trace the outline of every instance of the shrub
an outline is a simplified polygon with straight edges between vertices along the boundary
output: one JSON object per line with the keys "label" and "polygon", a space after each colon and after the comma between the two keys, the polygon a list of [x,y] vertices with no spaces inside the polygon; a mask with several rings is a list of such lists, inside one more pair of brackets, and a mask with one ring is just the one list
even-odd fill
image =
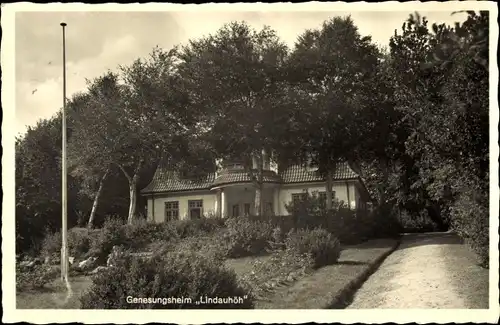
{"label": "shrub", "polygon": [[167,251],[175,251],[182,252],[184,251],[193,252],[220,262],[222,263],[225,260],[229,253],[229,249],[227,243],[219,239],[224,237],[222,230],[218,232],[210,235],[189,237],[182,240],[175,245],[168,244],[163,248]]}
{"label": "shrub", "polygon": [[272,231],[271,235],[271,239],[269,242],[270,247],[271,251],[280,250],[284,249],[285,247],[284,241],[286,237],[286,234],[280,226],[275,226]]}
{"label": "shrub", "polygon": [[340,256],[341,249],[339,240],[327,231],[321,228],[317,228],[312,230],[293,230],[289,232],[285,241],[286,249],[294,252],[298,255],[309,254],[314,262],[314,268],[318,268],[327,265],[333,264],[337,262]]}
{"label": "shrub", "polygon": [[[129,257],[127,263],[123,263],[105,270],[93,278],[93,283],[88,291],[80,297],[82,309],[149,309],[192,308],[253,308],[253,298],[237,283],[235,273],[223,267],[218,262],[191,252],[184,251],[156,255],[148,259]],[[200,299],[207,297],[213,298],[242,297],[244,303],[210,304],[195,304]],[[139,298],[150,297],[154,299],[141,304],[128,302],[126,297],[135,297]],[[168,303],[164,300],[171,297],[178,298],[191,298],[191,302],[186,300],[172,303]],[[153,300],[158,297],[162,300]]]}
{"label": "shrub", "polygon": [[83,228],[73,228],[68,231],[68,248],[70,256],[78,257],[82,257],[86,255],[89,251],[91,242],[88,229]]}
{"label": "shrub", "polygon": [[189,237],[196,236],[203,234],[211,233],[221,228],[224,224],[224,219],[220,218],[211,218],[203,217],[199,219],[178,220],[173,222],[174,225],[179,238],[185,238]]}
{"label": "shrub", "polygon": [[[303,200],[299,202],[294,202],[292,201],[285,205],[286,210],[292,215],[296,216],[300,220],[307,221],[308,217],[313,216],[322,215],[326,212],[326,207],[323,201],[321,200],[316,191],[310,193],[306,190],[304,194]],[[338,204],[338,201],[334,200],[333,204]]]}
{"label": "shrub", "polygon": [[474,251],[477,255],[479,264],[484,267],[489,267],[489,212],[486,204],[481,204],[474,199],[474,193],[465,193],[460,195],[451,207],[450,211],[451,217],[451,223],[452,227],[457,233]]}
{"label": "shrub", "polygon": [[158,240],[159,241],[166,241],[164,242],[172,241],[174,242],[178,240],[180,236],[179,235],[177,229],[176,223],[172,222],[167,222],[161,224],[158,235],[157,234]]}
{"label": "shrub", "polygon": [[403,230],[400,223],[396,217],[393,210],[391,206],[387,205],[383,205],[381,206],[377,206],[373,211],[370,216],[372,220],[372,237],[377,238],[386,238],[397,237]]}
{"label": "shrub", "polygon": [[111,252],[114,245],[119,246],[123,245],[127,246],[127,239],[123,223],[124,222],[117,218],[108,218],[104,223],[103,227],[97,234],[96,238],[91,242],[89,254],[90,255],[98,258],[98,264],[102,264],[106,262],[108,256]]}
{"label": "shrub", "polygon": [[60,268],[58,267],[43,265],[36,265],[28,270],[16,264],[16,288],[21,291],[26,290],[38,290],[43,288],[49,283],[56,279],[59,274],[60,276]]}
{"label": "shrub", "polygon": [[42,256],[47,256],[60,255],[61,253],[62,237],[60,232],[53,232],[55,233],[46,232],[45,236],[42,242],[42,246],[41,251]]}
{"label": "shrub", "polygon": [[148,222],[143,219],[134,222],[134,224],[128,225],[124,225],[124,232],[127,239],[127,245],[129,248],[138,249],[144,248],[148,244],[154,241],[161,239],[162,228],[162,224],[152,222]]}
{"label": "shrub", "polygon": [[[83,228],[70,228],[67,233],[68,251],[69,256],[80,257],[84,256],[88,253],[90,249],[91,241],[88,230]],[[47,233],[44,239],[42,244],[41,255],[45,257],[60,256],[61,252],[62,242],[62,236],[60,232],[56,232],[54,233]]]}
{"label": "shrub", "polygon": [[270,242],[272,239],[273,228],[271,223],[262,221],[252,221],[246,218],[231,218],[226,220],[227,232],[225,232],[225,239],[228,244],[228,255],[232,258],[256,255],[264,253],[270,248]]}
{"label": "shrub", "polygon": [[350,244],[356,244],[370,237],[372,230],[372,224],[371,220],[367,214],[360,212],[360,216],[357,215],[357,211],[348,208],[343,201],[334,199],[332,203],[332,209],[327,210],[324,203],[320,199],[316,192],[310,193],[306,191],[303,199],[300,203],[289,202],[286,206],[287,211],[292,215],[277,218],[273,218],[273,225],[279,225],[284,231],[289,231],[292,229],[308,229],[320,227],[330,232],[343,243]]}

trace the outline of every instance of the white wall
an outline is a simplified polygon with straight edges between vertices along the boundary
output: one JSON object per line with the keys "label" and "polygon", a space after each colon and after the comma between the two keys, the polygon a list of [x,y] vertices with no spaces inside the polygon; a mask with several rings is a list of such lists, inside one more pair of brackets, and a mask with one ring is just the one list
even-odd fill
{"label": "white wall", "polygon": [[[164,194],[153,197],[148,197],[147,206],[148,221],[164,222],[165,218],[165,202],[174,201],[179,201],[179,219],[188,219],[188,200],[203,200],[203,213],[206,215],[215,213],[216,196],[215,192],[210,192],[207,191],[203,192],[175,193]],[[154,203],[154,217],[153,214],[153,201]]]}
{"label": "white wall", "polygon": [[[188,218],[188,200],[203,200],[203,211],[205,215],[210,214],[215,214],[216,210],[216,192],[203,191],[205,192],[174,193],[155,196],[154,200],[148,196],[147,205],[148,220],[153,220],[153,209],[154,211],[154,222],[164,222],[165,202],[172,201],[179,201],[179,218],[184,219]],[[264,205],[267,202],[274,202],[273,207],[274,213],[278,215],[287,215],[288,213],[285,207],[292,199],[292,194],[301,193],[306,189],[311,193],[315,191],[321,192],[325,191],[325,183],[311,183],[307,184],[286,184],[279,187],[277,196],[274,192],[276,186],[265,188],[262,194]],[[229,217],[232,213],[232,207],[235,203],[240,205],[240,213],[244,214],[244,203],[250,203],[251,207],[251,212],[253,215],[254,205],[253,201],[255,193],[253,186],[250,185],[246,186],[224,187],[225,199],[225,215]],[[345,180],[340,182],[334,182],[332,189],[335,193],[335,198],[346,203],[348,202],[348,191],[352,210],[359,206],[360,194],[355,182],[351,181],[346,184]],[[277,202],[273,201],[277,198]]]}
{"label": "white wall", "polygon": [[[283,215],[288,215],[285,205],[291,202],[292,198],[292,194],[299,193],[303,193],[303,191],[307,189],[311,195],[315,191],[322,192],[326,191],[326,187],[324,183],[310,183],[308,184],[290,184],[282,185],[279,191],[278,214]],[[335,196],[338,200],[343,201],[347,204],[348,200],[348,190],[349,192],[349,199],[351,202],[351,208],[355,208],[357,200],[357,191],[353,182],[348,182],[348,186],[345,181],[341,182],[334,182],[332,188],[333,191],[335,191]]]}
{"label": "white wall", "polygon": [[[233,210],[233,205],[239,205],[239,210],[241,215],[245,214],[244,213],[244,207],[245,203],[250,204],[250,214],[254,214],[254,209],[255,205],[254,201],[255,197],[255,188],[251,185],[247,185],[245,186],[229,186],[224,188],[226,209],[226,215],[231,217]],[[268,202],[273,204],[273,189],[271,188],[265,187],[262,192],[263,203],[264,205]]]}

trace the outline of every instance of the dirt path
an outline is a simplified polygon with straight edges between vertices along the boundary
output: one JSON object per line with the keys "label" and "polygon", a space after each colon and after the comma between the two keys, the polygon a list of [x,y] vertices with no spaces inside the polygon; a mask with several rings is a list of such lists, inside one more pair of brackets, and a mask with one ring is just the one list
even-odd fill
{"label": "dirt path", "polygon": [[474,256],[460,241],[454,234],[446,233],[428,233],[430,234],[405,235],[399,248],[385,260],[378,270],[363,284],[354,297],[352,303],[346,308],[353,309],[378,308],[459,308],[488,308],[488,270],[481,268],[475,264]]}

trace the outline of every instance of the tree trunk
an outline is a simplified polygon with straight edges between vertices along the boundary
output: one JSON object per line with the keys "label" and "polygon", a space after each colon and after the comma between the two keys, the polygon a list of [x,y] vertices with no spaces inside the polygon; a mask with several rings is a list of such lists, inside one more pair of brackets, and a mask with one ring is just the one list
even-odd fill
{"label": "tree trunk", "polygon": [[254,209],[256,217],[261,215],[261,205],[260,203],[262,199],[261,190],[259,186],[257,185],[255,188],[255,192]]}
{"label": "tree trunk", "polygon": [[100,196],[102,192],[105,180],[107,177],[109,172],[109,168],[108,168],[103,176],[100,181],[98,190],[95,196],[91,212],[89,218],[88,224],[88,228],[91,229],[93,228],[95,216]]}
{"label": "tree trunk", "polygon": [[383,187],[379,189],[379,206],[384,206],[385,208],[386,200],[386,188],[388,187],[389,179],[389,167],[388,162],[384,159],[381,160],[381,164],[383,175]]}
{"label": "tree trunk", "polygon": [[257,166],[257,180],[255,186],[255,200],[254,205],[255,213],[258,217],[263,215],[263,205],[262,203],[263,199],[262,195],[263,187],[263,163],[262,154],[257,160],[258,165]]}
{"label": "tree trunk", "polygon": [[328,168],[326,176],[326,207],[327,211],[331,210],[333,207],[333,197],[332,193],[333,179],[336,167],[336,163],[332,163]]}
{"label": "tree trunk", "polygon": [[327,171],[326,180],[326,207],[327,211],[330,211],[331,210],[333,205],[332,202],[332,189],[333,177],[333,173],[330,169]]}
{"label": "tree trunk", "polygon": [[124,175],[125,175],[129,182],[129,193],[130,201],[128,218],[127,220],[128,224],[132,224],[134,220],[136,212],[137,198],[137,186],[139,179],[139,175],[144,159],[141,155],[137,164],[132,178],[122,165],[115,163],[122,171]]}
{"label": "tree trunk", "polygon": [[128,219],[128,224],[132,224],[134,222],[136,210],[137,196],[137,184],[135,176],[129,186],[130,200],[129,210]]}

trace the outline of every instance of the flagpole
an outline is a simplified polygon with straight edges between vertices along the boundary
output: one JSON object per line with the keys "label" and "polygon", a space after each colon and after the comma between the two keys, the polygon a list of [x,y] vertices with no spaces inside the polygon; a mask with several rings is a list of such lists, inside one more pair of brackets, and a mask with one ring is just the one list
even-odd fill
{"label": "flagpole", "polygon": [[60,25],[62,26],[63,62],[63,99],[62,122],[62,237],[61,260],[61,279],[65,282],[68,278],[68,263],[67,240],[67,173],[66,142],[67,142],[66,135],[66,70],[65,31],[66,23],[62,22]]}

